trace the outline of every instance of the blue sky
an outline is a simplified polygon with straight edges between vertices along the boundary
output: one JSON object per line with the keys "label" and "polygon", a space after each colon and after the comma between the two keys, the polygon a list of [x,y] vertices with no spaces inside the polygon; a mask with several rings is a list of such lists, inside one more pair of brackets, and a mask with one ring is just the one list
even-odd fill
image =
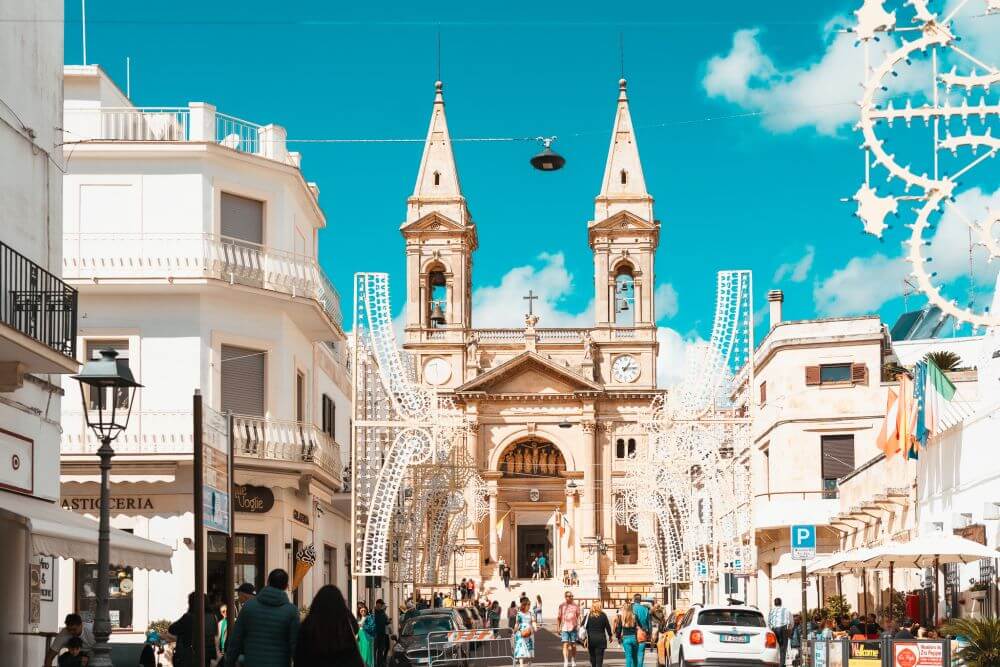
{"label": "blue sky", "polygon": [[[192,100],[213,102],[224,113],[285,126],[290,138],[422,138],[426,132],[436,75],[436,36],[440,31],[446,103],[452,137],[508,137],[558,135],[557,148],[569,160],[564,171],[546,174],[532,170],[526,161],[537,149],[533,143],[460,143],[455,148],[462,185],[480,232],[473,277],[483,325],[518,321],[524,302],[510,302],[514,293],[531,285],[548,299],[542,326],[585,321],[594,285],[586,233],[607,152],[619,74],[619,32],[624,36],[625,68],[646,178],[663,228],[656,269],[664,324],[682,338],[709,335],[717,269],[748,268],[754,270],[758,310],[769,287],[785,289],[787,318],[879,311],[890,323],[902,308],[901,234],[881,242],[862,233],[852,205],[839,201],[857,191],[864,172],[856,134],[850,131],[861,74],[851,37],[832,32],[859,3],[838,0],[690,3],[510,2],[500,5],[445,1],[434,3],[204,2],[134,3],[117,0],[88,1],[88,60],[100,64],[124,86],[124,57],[132,57],[132,99],[139,106],[182,105]],[[329,226],[321,235],[321,262],[344,296],[347,318],[354,271],[388,271],[395,282],[395,305],[402,308],[403,246],[398,230],[419,164],[421,144],[301,144],[304,174],[318,183]],[[966,48],[981,47],[996,62],[1000,16],[971,22]],[[80,63],[79,1],[66,3],[66,63]],[[975,182],[987,204],[998,184]]]}

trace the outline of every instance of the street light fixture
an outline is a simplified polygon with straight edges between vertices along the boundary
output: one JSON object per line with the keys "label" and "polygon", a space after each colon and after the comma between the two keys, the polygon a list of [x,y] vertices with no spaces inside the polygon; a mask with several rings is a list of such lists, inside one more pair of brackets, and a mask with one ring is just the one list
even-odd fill
{"label": "street light fixture", "polygon": [[98,548],[98,569],[97,602],[93,630],[96,642],[89,663],[90,667],[112,667],[108,642],[111,632],[109,608],[110,532],[109,501],[109,475],[114,451],[110,444],[127,428],[136,391],[142,386],[135,381],[126,360],[117,358],[119,353],[112,349],[100,350],[101,359],[86,361],[81,373],[72,377],[80,383],[83,412],[87,425],[101,442],[98,452],[101,473]]}

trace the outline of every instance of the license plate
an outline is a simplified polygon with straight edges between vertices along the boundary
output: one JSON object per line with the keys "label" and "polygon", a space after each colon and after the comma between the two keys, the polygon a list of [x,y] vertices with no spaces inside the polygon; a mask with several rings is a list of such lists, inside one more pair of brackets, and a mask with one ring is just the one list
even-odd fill
{"label": "license plate", "polygon": [[749,643],[749,635],[738,635],[724,634],[720,636],[720,641],[724,643]]}

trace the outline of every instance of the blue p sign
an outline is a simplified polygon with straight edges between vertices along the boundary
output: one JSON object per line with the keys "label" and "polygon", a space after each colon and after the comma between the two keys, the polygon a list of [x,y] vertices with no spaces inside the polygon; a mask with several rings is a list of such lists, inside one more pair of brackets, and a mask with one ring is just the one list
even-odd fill
{"label": "blue p sign", "polygon": [[816,531],[814,525],[793,525],[790,529],[790,540],[793,554],[793,558],[802,559],[810,559],[815,557],[816,545]]}

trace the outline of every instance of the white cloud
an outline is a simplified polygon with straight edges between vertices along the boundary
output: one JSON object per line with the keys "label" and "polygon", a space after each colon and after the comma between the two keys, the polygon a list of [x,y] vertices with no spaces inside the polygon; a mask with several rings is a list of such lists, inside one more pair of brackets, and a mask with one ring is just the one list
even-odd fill
{"label": "white cloud", "polygon": [[[834,316],[873,312],[890,300],[902,294],[904,278],[910,274],[910,265],[902,256],[890,257],[879,253],[868,257],[854,257],[845,266],[814,286],[814,300],[818,313]],[[938,273],[933,279],[934,284],[945,284],[967,276],[969,271],[969,244],[968,227],[963,216],[973,221],[984,219],[987,207],[1000,208],[1000,188],[988,195],[979,188],[971,188],[958,195],[955,202],[946,206],[932,237],[930,246],[923,248],[922,256],[933,258],[927,269]],[[981,248],[974,247],[973,269],[977,286],[994,285],[999,268],[997,261],[989,265]],[[959,290],[949,291],[945,286],[944,293],[962,302],[963,293]]]}
{"label": "white cloud", "polygon": [[667,319],[672,317],[678,313],[678,296],[674,287],[669,283],[665,283],[658,286],[654,293],[654,306],[657,320]]}
{"label": "white cloud", "polygon": [[815,256],[815,250],[814,246],[808,245],[804,255],[796,261],[781,264],[776,271],[773,277],[772,282],[776,284],[781,282],[787,276],[790,281],[794,283],[800,283],[805,281],[811,270]]}
{"label": "white cloud", "polygon": [[581,327],[593,325],[593,300],[580,312],[575,313],[564,310],[564,302],[574,291],[573,275],[566,269],[564,254],[560,253],[543,253],[538,256],[540,266],[526,265],[513,268],[502,277],[498,285],[474,288],[472,297],[474,326],[483,328],[496,327],[524,327],[524,315],[528,310],[528,303],[524,299],[530,289],[539,299],[533,302],[534,312],[540,316],[539,327]]}
{"label": "white cloud", "polygon": [[698,344],[704,344],[705,340],[692,333],[685,336],[676,330],[668,327],[660,327],[657,331],[657,339],[659,343],[659,355],[657,359],[657,383],[659,387],[664,388],[672,387],[682,380],[687,364],[689,354]]}

